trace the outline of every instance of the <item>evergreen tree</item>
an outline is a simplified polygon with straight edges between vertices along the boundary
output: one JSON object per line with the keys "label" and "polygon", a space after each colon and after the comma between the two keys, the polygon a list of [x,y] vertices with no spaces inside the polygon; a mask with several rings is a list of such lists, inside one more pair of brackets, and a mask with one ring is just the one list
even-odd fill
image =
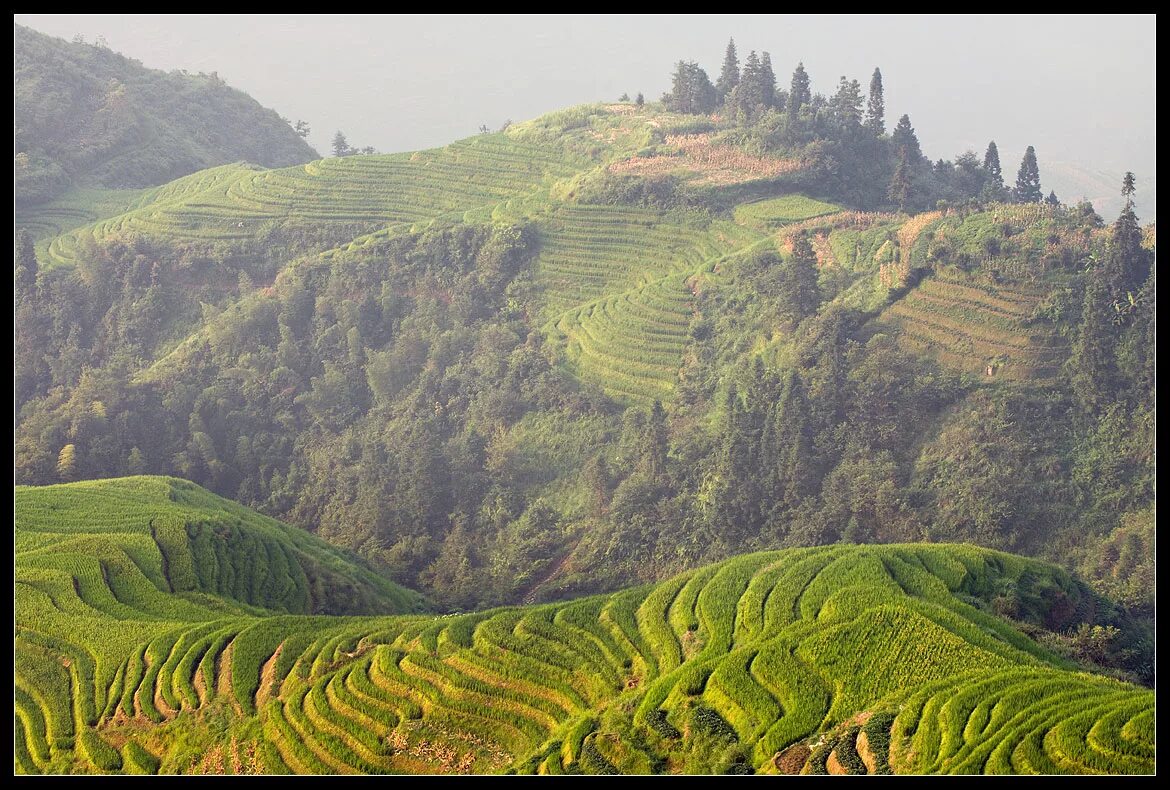
{"label": "evergreen tree", "polygon": [[793,72],[787,106],[788,118],[795,118],[799,116],[800,109],[811,101],[810,81],[801,61]]}
{"label": "evergreen tree", "polygon": [[760,63],[759,90],[761,102],[764,108],[771,108],[775,106],[776,88],[776,81],[769,53],[765,51],[761,54]]}
{"label": "evergreen tree", "polygon": [[14,239],[14,285],[17,296],[27,295],[35,288],[39,269],[39,265],[36,257],[34,244],[30,233],[24,228],[20,228],[16,233]]}
{"label": "evergreen tree", "polygon": [[1018,173],[1014,193],[1015,200],[1019,203],[1039,203],[1043,198],[1036,154],[1033,146],[1028,146],[1022,159]]}
{"label": "evergreen tree", "polygon": [[841,132],[847,135],[860,127],[862,120],[862,101],[859,82],[842,76],[840,79],[837,92],[831,101],[831,108],[837,125]]}
{"label": "evergreen tree", "polygon": [[76,448],[74,444],[70,443],[63,446],[59,452],[56,470],[59,478],[64,481],[68,481],[74,479],[76,472],[77,457],[76,456]]}
{"label": "evergreen tree", "polygon": [[1129,303],[1128,295],[1135,293],[1145,281],[1150,271],[1149,253],[1142,245],[1142,232],[1135,212],[1132,197],[1135,190],[1135,178],[1131,172],[1127,172],[1123,180],[1122,196],[1126,199],[1123,208],[1113,227],[1106,256],[1103,264],[1105,286],[1111,303],[1118,305]]}
{"label": "evergreen tree", "polygon": [[997,146],[994,140],[989,143],[985,155],[983,165],[989,179],[993,185],[1001,188],[1004,186],[1000,160]]}
{"label": "evergreen tree", "polygon": [[740,82],[731,95],[731,103],[737,111],[750,121],[756,118],[763,101],[762,78],[761,64],[757,54],[753,49],[745,60]]}
{"label": "evergreen tree", "polygon": [[796,323],[817,312],[821,299],[818,283],[817,258],[808,237],[803,233],[793,238],[793,252],[790,260],[782,264],[778,286],[779,311],[782,319]]}
{"label": "evergreen tree", "polygon": [[705,71],[693,62],[678,61],[672,80],[672,91],[663,97],[664,102],[672,111],[690,114],[705,114],[715,109],[717,101],[716,92]]}
{"label": "evergreen tree", "polygon": [[1046,197],[1044,202],[1048,205],[1053,206],[1059,206],[1060,202],[1055,192],[1054,191],[1050,191],[1049,195]]}
{"label": "evergreen tree", "polygon": [[642,92],[638,92],[635,98],[635,105],[640,108],[644,106],[645,102],[644,96]]}
{"label": "evergreen tree", "polygon": [[870,82],[865,125],[874,135],[879,137],[885,133],[885,126],[884,113],[885,109],[884,100],[884,90],[880,68],[875,68]]}
{"label": "evergreen tree", "polygon": [[294,125],[294,129],[297,135],[303,138],[307,138],[310,135],[311,131],[309,124],[303,120],[297,120]]}
{"label": "evergreen tree", "polygon": [[983,161],[983,170],[985,182],[980,194],[981,199],[987,201],[1002,201],[1006,198],[1001,165],[997,146],[995,142],[991,141],[988,146]]}
{"label": "evergreen tree", "polygon": [[332,141],[332,149],[335,157],[344,157],[352,154],[353,150],[349,145],[346,137],[339,129],[335,134]]}
{"label": "evergreen tree", "polygon": [[740,76],[739,63],[736,48],[733,39],[729,39],[721,72],[715,86],[718,96],[721,101],[725,100],[740,82]]}
{"label": "evergreen tree", "polygon": [[923,156],[919,142],[908,115],[904,114],[899,120],[891,136],[891,142],[896,153],[904,151],[911,166],[918,164]]}
{"label": "evergreen tree", "polygon": [[630,97],[629,97],[628,93],[623,92],[623,94],[619,97],[618,102],[625,103],[630,101]]}

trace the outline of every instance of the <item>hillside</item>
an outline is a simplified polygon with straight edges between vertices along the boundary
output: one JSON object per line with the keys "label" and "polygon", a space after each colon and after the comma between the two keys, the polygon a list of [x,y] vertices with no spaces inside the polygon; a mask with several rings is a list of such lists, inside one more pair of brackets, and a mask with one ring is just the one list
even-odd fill
{"label": "hillside", "polygon": [[[652,585],[565,603],[444,617],[321,617],[286,615],[247,606],[203,583],[203,595],[169,591],[192,587],[192,572],[161,523],[186,517],[196,574],[211,555],[232,556],[229,523],[259,539],[288,532],[180,481],[135,478],[16,491],[16,771],[237,773],[466,772],[822,772],[844,764],[849,772],[1150,772],[1153,767],[1153,691],[1081,672],[1041,644],[1064,645],[1054,632],[1115,617],[1111,605],[1053,566],[992,551],[958,546],[842,546],[748,555]],[[77,523],[63,514],[88,513],[85,524],[47,536],[45,526]],[[871,749],[855,745],[859,725],[865,725]],[[318,542],[300,537],[303,552],[321,554]],[[193,526],[218,524],[207,541]],[[237,578],[265,578],[236,564]]]}
{"label": "hillside", "polygon": [[155,186],[204,168],[242,160],[268,167],[287,166],[314,158],[314,152],[275,111],[266,109],[242,92],[231,88],[215,75],[157,72],[101,46],[66,42],[14,24],[14,71],[15,199],[19,207],[45,202],[73,188],[137,188]]}
{"label": "hillside", "polygon": [[[178,475],[312,531],[453,610],[617,589],[754,549],[852,542],[968,541],[1057,560],[1113,591],[1121,563],[1148,575],[1153,565],[1114,550],[1124,540],[1153,545],[1153,232],[1132,234],[1136,216],[1109,227],[1087,206],[1006,203],[1009,193],[968,156],[953,173],[922,158],[922,194],[907,195],[906,212],[873,197],[884,175],[849,157],[871,149],[879,163],[915,141],[907,120],[893,131],[839,132],[802,115],[747,121],[623,103],[575,107],[428,151],[322,160],[287,168],[224,164],[136,194],[86,192],[91,220],[66,229],[52,204],[22,220],[51,230],[18,263],[16,479],[31,484],[139,473]],[[1129,604],[1150,612],[1152,587],[1127,591]]]}

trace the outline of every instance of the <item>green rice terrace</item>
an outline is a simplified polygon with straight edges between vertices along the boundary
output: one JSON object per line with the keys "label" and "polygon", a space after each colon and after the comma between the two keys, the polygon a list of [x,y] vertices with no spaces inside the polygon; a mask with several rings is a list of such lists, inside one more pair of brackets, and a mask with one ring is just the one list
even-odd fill
{"label": "green rice terrace", "polygon": [[1082,584],[1055,566],[995,551],[959,545],[837,546],[756,553],[698,569],[654,585],[562,603],[440,616],[426,615],[424,600],[387,582],[338,549],[174,478],[136,477],[15,490],[16,606],[15,770],[19,773],[386,773],[405,772],[630,773],[710,771],[745,773],[1150,773],[1154,767],[1154,691],[1083,671],[1032,639],[1088,620],[1100,602]]}

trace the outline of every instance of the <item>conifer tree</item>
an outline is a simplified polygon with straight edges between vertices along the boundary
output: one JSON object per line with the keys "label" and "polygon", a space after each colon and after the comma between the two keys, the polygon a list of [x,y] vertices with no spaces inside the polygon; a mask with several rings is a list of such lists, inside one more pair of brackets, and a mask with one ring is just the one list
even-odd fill
{"label": "conifer tree", "polygon": [[352,154],[353,150],[349,145],[346,137],[339,129],[335,134],[332,141],[332,149],[335,157],[344,157]]}
{"label": "conifer tree", "polygon": [[980,195],[983,200],[990,201],[1002,201],[1005,197],[1005,188],[998,149],[995,141],[990,141],[986,150],[983,161],[984,185]]}
{"label": "conifer tree", "polygon": [[721,101],[725,100],[740,82],[739,62],[734,40],[729,39],[721,72],[715,86],[718,96]]}
{"label": "conifer tree", "polygon": [[644,96],[642,92],[638,92],[635,98],[635,105],[640,108],[644,106],[645,102]]}
{"label": "conifer tree", "polygon": [[874,135],[879,137],[885,133],[885,126],[884,113],[885,109],[884,100],[884,90],[880,68],[875,68],[870,82],[865,125]]}
{"label": "conifer tree", "polygon": [[716,92],[705,71],[694,62],[678,61],[672,80],[672,90],[662,98],[670,109],[676,112],[691,114],[699,114],[708,113],[715,109],[717,98]]}
{"label": "conifer tree", "polygon": [[922,158],[921,147],[908,115],[904,114],[899,120],[891,136],[891,142],[896,152],[905,151],[910,164],[915,166]]}
{"label": "conifer tree", "polygon": [[1122,194],[1125,199],[1123,209],[1113,226],[1108,249],[1103,265],[1106,289],[1111,302],[1117,304],[1128,302],[1128,294],[1136,293],[1149,275],[1149,253],[1142,245],[1142,232],[1135,212],[1132,197],[1135,190],[1135,179],[1132,172],[1127,172],[1123,180]]}
{"label": "conifer tree", "polygon": [[860,86],[858,80],[850,80],[842,76],[839,82],[837,93],[833,97],[831,105],[838,127],[845,132],[853,131],[861,125],[862,117]]}
{"label": "conifer tree", "polygon": [[780,306],[780,314],[783,319],[796,323],[811,315],[815,314],[821,301],[821,296],[818,284],[818,272],[816,255],[807,236],[803,233],[793,238],[793,252],[790,260],[782,264],[779,281],[778,295]]}
{"label": "conifer tree", "polygon": [[1003,180],[1001,164],[997,146],[995,141],[991,141],[988,146],[985,155],[983,165],[988,177],[994,186],[1003,187]]}
{"label": "conifer tree", "polygon": [[769,53],[765,51],[761,55],[760,61],[759,92],[761,103],[764,108],[772,108],[775,104],[776,82]]}
{"label": "conifer tree", "polygon": [[1059,206],[1060,202],[1059,199],[1054,191],[1050,191],[1049,195],[1046,197],[1044,202],[1048,205],[1053,206]]}
{"label": "conifer tree", "polygon": [[787,106],[788,118],[795,118],[799,116],[800,109],[811,101],[810,81],[801,61],[793,72]]}
{"label": "conifer tree", "polygon": [[1018,173],[1014,193],[1015,201],[1021,203],[1039,203],[1043,198],[1036,154],[1033,146],[1028,146],[1022,159]]}

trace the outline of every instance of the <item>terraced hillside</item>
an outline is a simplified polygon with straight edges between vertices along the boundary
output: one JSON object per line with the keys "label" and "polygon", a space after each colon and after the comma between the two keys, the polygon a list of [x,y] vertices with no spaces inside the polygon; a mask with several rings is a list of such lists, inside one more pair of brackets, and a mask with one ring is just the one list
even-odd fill
{"label": "terraced hillside", "polygon": [[1033,324],[1030,320],[1035,309],[1050,294],[1051,288],[1018,284],[993,285],[966,275],[953,268],[942,268],[883,313],[879,322],[894,329],[904,346],[935,359],[947,367],[960,371],[1015,380],[1053,379],[1068,353],[1067,343],[1050,329]]}
{"label": "terraced hillside", "polygon": [[47,251],[52,264],[73,263],[79,241],[87,235],[101,239],[129,231],[186,241],[238,241],[255,237],[260,227],[294,217],[319,223],[369,223],[371,228],[447,218],[459,221],[467,210],[495,204],[577,172],[584,163],[554,146],[530,145],[501,134],[471,138],[434,151],[321,160],[301,166],[267,171],[243,163],[205,170],[147,193],[130,211],[54,239]]}
{"label": "terraced hillside", "polygon": [[552,336],[564,343],[571,368],[583,380],[594,382],[615,398],[629,402],[670,401],[678,377],[694,309],[692,279],[712,270],[718,261],[760,239],[759,235],[726,221],[707,222],[697,227],[685,225],[666,212],[622,206],[594,206],[566,204],[539,221],[541,248],[536,278],[542,288]]}
{"label": "terraced hillside", "polygon": [[[1062,571],[1035,561],[966,546],[841,546],[752,554],[684,574],[659,584],[565,603],[448,616],[330,617],[278,613],[305,610],[294,563],[277,559],[292,541],[280,527],[175,480],[134,478],[16,491],[17,600],[15,768],[20,772],[577,772],[770,771],[856,765],[846,744],[851,722],[875,723],[863,753],[896,771],[1150,772],[1154,761],[1153,692],[1072,669],[990,610],[993,598],[1041,628],[1066,628],[1095,606],[1085,589]],[[416,599],[384,586],[383,611],[418,605]],[[368,577],[332,556],[336,576],[320,580],[328,588],[345,571],[362,583]],[[233,550],[231,526],[252,540],[252,550]],[[282,592],[263,566],[290,568]],[[167,524],[187,518],[186,543]],[[318,543],[304,536],[301,551],[314,552]]]}

